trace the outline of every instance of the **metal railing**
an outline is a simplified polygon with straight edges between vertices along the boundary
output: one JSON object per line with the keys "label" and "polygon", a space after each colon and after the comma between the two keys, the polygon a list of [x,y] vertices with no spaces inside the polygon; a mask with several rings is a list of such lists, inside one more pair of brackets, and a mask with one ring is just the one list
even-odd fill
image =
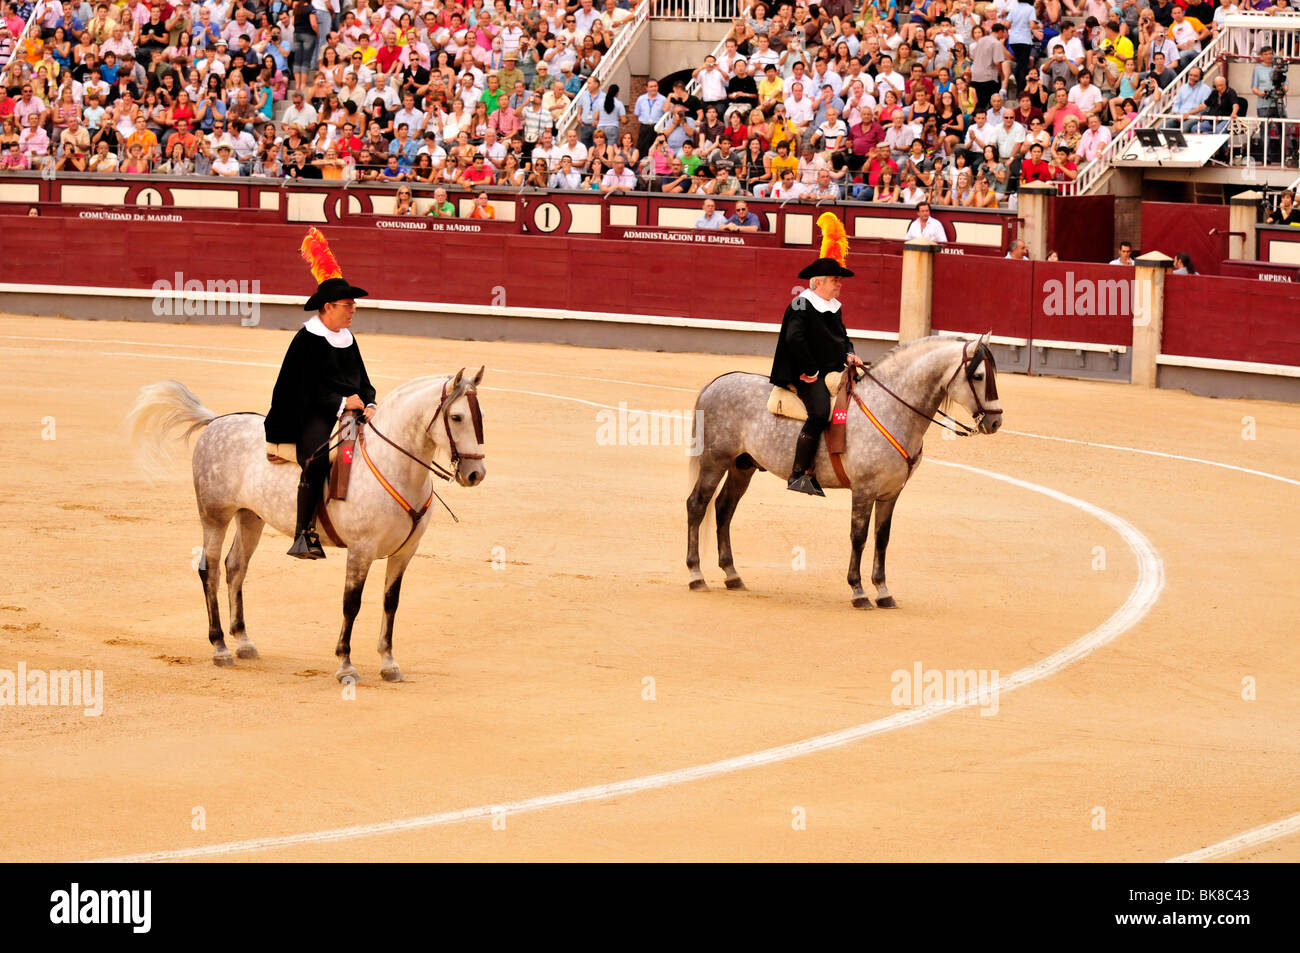
{"label": "metal railing", "polygon": [[[636,8],[632,18],[619,28],[614,41],[592,74],[599,81],[602,89],[638,37],[641,30],[645,29],[650,15],[650,10],[654,0],[642,0]],[[557,138],[564,136],[568,129],[575,125],[580,117],[576,93],[570,103],[555,124]]]}
{"label": "metal railing", "polygon": [[741,16],[745,9],[749,4],[749,0],[648,0],[652,8],[651,17],[655,19],[697,22],[712,22],[729,21]]}
{"label": "metal railing", "polygon": [[1167,114],[1168,106],[1186,81],[1191,68],[1201,69],[1204,82],[1218,61],[1229,56],[1251,56],[1253,51],[1266,44],[1271,45],[1286,59],[1300,57],[1300,14],[1278,16],[1252,13],[1228,15],[1224,20],[1225,26],[1177,76],[1162,92],[1159,100],[1153,100],[1140,109],[1133,121],[1104,147],[1093,160],[1083,167],[1074,181],[1055,183],[1059,195],[1068,196],[1085,195],[1093,191],[1110,172],[1138,130],[1156,127]]}
{"label": "metal railing", "polygon": [[33,9],[21,32],[12,38],[13,46],[10,59],[0,71],[0,81],[7,87],[13,86],[13,75],[18,63],[23,61],[23,50],[25,41],[32,32],[39,29],[37,22],[37,15],[38,9],[43,14],[43,10],[38,3]]}

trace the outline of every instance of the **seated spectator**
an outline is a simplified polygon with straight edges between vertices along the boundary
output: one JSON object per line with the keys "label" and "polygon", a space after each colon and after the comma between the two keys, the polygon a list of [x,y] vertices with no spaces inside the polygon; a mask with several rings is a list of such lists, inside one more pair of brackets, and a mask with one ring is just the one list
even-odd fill
{"label": "seated spectator", "polygon": [[[381,180],[388,182],[398,182],[403,181],[409,178],[409,173],[401,168],[398,158],[395,154],[389,154],[387,158],[385,166],[380,170],[379,176]],[[317,172],[322,172],[318,167]],[[323,174],[319,176],[323,178]]]}
{"label": "seated spectator", "polygon": [[484,156],[476,153],[471,163],[458,177],[458,184],[461,184],[472,190],[475,186],[495,184],[495,171],[487,164]]}
{"label": "seated spectator", "polygon": [[689,189],[691,181],[691,174],[684,169],[683,162],[681,158],[672,158],[670,165],[670,171],[666,175],[659,177],[659,191],[672,194],[684,193]]}
{"label": "seated spectator", "polygon": [[895,173],[892,169],[886,168],[881,171],[869,201],[880,203],[895,203],[899,201],[899,189]]}
{"label": "seated spectator", "polygon": [[1064,146],[1058,146],[1055,151],[1055,156],[1051,166],[1053,182],[1073,181],[1077,176],[1077,164],[1070,159],[1070,150]]}
{"label": "seated spectator", "polygon": [[603,177],[600,188],[601,192],[612,192],[617,191],[626,192],[635,190],[637,186],[637,177],[627,166],[623,154],[619,154],[614,157],[612,167]]}
{"label": "seated spectator", "polygon": [[830,170],[822,169],[818,171],[816,180],[800,199],[811,202],[836,201],[840,197],[837,184],[832,180]]}
{"label": "seated spectator", "polygon": [[727,217],[725,223],[721,226],[722,230],[731,231],[756,232],[760,230],[760,218],[750,210],[746,201],[742,200],[736,203],[733,214]]}
{"label": "seated spectator", "polygon": [[49,158],[51,144],[49,137],[40,123],[40,117],[35,113],[28,115],[28,123],[20,137],[20,149],[28,161],[30,168],[37,169],[41,168]]}
{"label": "seated spectator", "polygon": [[974,190],[966,202],[967,207],[982,208],[998,208],[998,194],[991,188],[989,179],[983,170],[975,178]]}
{"label": "seated spectator", "polygon": [[495,211],[493,206],[489,204],[487,192],[480,192],[475,195],[474,200],[473,207],[468,217],[472,219],[477,219],[488,220],[495,219]]}
{"label": "seated spectator", "polygon": [[550,187],[550,176],[547,161],[539,156],[530,160],[530,171],[526,180],[529,187],[544,189]]}
{"label": "seated spectator", "polygon": [[90,136],[86,129],[81,126],[79,118],[74,114],[69,118],[68,125],[60,135],[61,156],[56,166],[59,171],[71,171],[82,172],[86,171],[90,147]]}
{"label": "seated spectator", "polygon": [[217,158],[211,164],[210,174],[227,177],[237,177],[240,173],[238,161],[234,157],[233,147],[229,142],[221,141],[216,149]]}
{"label": "seated spectator", "polygon": [[698,229],[721,229],[726,222],[726,217],[717,211],[716,202],[711,198],[707,198],[703,203],[701,216],[697,220],[694,227]]}
{"label": "seated spectator", "polygon": [[1051,182],[1053,178],[1053,171],[1051,165],[1043,159],[1044,148],[1041,143],[1035,142],[1030,146],[1029,155],[1021,165],[1020,174],[1020,183],[1039,182]]}
{"label": "seated spectator", "polygon": [[797,181],[794,170],[786,169],[782,174],[780,180],[773,189],[771,195],[771,199],[782,201],[800,198],[807,189]]}
{"label": "seated spectator", "polygon": [[412,216],[416,214],[416,210],[413,199],[412,192],[409,186],[403,185],[397,189],[392,215],[397,216]]}
{"label": "seated spectator", "polygon": [[568,154],[560,157],[558,168],[551,175],[548,184],[551,189],[575,190],[581,188],[582,180],[582,174],[573,168],[572,159]]}
{"label": "seated spectator", "polygon": [[[326,149],[322,158],[314,160],[312,164],[320,170],[322,179],[338,181],[344,178],[347,161],[338,155],[337,149],[331,146]],[[411,177],[409,171],[407,171],[407,176]]]}
{"label": "seated spectator", "polygon": [[118,169],[118,159],[115,153],[110,151],[108,142],[102,139],[96,144],[96,151],[88,163],[88,172],[115,173]]}
{"label": "seated spectator", "polygon": [[448,200],[448,194],[445,188],[439,187],[434,190],[433,199],[425,215],[432,217],[453,218],[457,217],[455,208]]}
{"label": "seated spectator", "polygon": [[27,157],[22,151],[17,141],[10,143],[9,147],[0,158],[0,169],[9,170],[30,170],[30,163]]}

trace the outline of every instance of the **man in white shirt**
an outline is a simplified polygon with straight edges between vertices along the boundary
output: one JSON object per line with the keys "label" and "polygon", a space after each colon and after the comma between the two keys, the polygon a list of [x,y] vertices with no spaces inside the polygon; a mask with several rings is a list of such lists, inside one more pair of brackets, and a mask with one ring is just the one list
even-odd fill
{"label": "man in white shirt", "polygon": [[600,12],[595,9],[592,0],[580,0],[580,5],[574,14],[576,33],[579,39],[586,36],[590,32],[592,24],[597,20],[601,19]]}
{"label": "man in white shirt", "polygon": [[781,179],[772,190],[771,199],[782,201],[789,199],[798,199],[805,193],[806,189],[801,183],[797,181],[794,170],[787,169],[783,171]]}
{"label": "man in white shirt", "polygon": [[292,95],[292,104],[283,114],[281,120],[282,131],[287,134],[289,130],[295,127],[306,137],[309,127],[316,125],[318,121],[317,109],[304,101],[304,93],[300,90],[295,90]]}
{"label": "man in white shirt", "polygon": [[902,103],[905,93],[906,82],[904,77],[893,68],[893,58],[889,55],[881,56],[880,67],[875,78],[875,95],[878,102],[884,102],[886,89],[893,89],[898,95],[900,104]]}
{"label": "man in white shirt", "polygon": [[503,168],[508,150],[504,144],[499,141],[496,130],[490,127],[486,130],[484,142],[476,148],[477,154],[482,155],[494,171],[498,172]]}
{"label": "man in white shirt", "polygon": [[946,231],[941,223],[931,216],[930,202],[920,202],[917,206],[917,219],[911,223],[906,233],[905,240],[924,238],[937,243],[945,243],[947,239]]}
{"label": "man in white shirt", "polygon": [[1135,262],[1132,256],[1132,247],[1130,242],[1123,241],[1119,244],[1117,257],[1108,263],[1112,265],[1134,266]]}
{"label": "man in white shirt", "polygon": [[901,111],[895,113],[890,125],[885,131],[883,143],[888,146],[893,161],[901,165],[907,155],[911,150],[911,142],[917,138],[916,131],[910,124],[905,124]]}
{"label": "man in white shirt", "polygon": [[1085,51],[1082,41],[1076,34],[1074,25],[1068,21],[1063,21],[1060,34],[1049,41],[1046,48],[1046,55],[1050,57],[1056,46],[1064,46],[1066,58],[1078,67],[1085,59]]}
{"label": "man in white shirt", "polygon": [[548,169],[555,170],[560,163],[561,150],[554,142],[553,134],[550,129],[546,129],[541,134],[531,153],[531,159],[545,159]]}
{"label": "man in white shirt", "polygon": [[726,222],[726,217],[716,210],[716,203],[711,197],[703,202],[702,215],[698,218],[694,228],[699,229],[721,229]]}
{"label": "man in white shirt", "polygon": [[[555,189],[566,189],[575,190],[580,188],[582,179],[581,173],[573,169],[571,160],[568,155],[562,155],[559,161],[559,168],[551,176],[548,183],[549,187]],[[536,159],[536,149],[533,155]]]}
{"label": "man in white shirt", "polygon": [[569,157],[575,169],[585,171],[588,160],[588,148],[579,141],[577,128],[570,128],[566,135],[566,143],[559,150],[559,155]]}
{"label": "man in white shirt", "polygon": [[724,114],[727,97],[726,86],[729,78],[725,71],[718,65],[715,57],[710,55],[705,58],[704,65],[695,71],[694,76],[699,81],[700,97],[706,107],[713,106],[717,107],[719,118]]}
{"label": "man in white shirt", "polygon": [[805,134],[813,118],[813,101],[804,94],[804,89],[802,83],[796,83],[792,88],[791,94],[787,97],[784,103],[787,117],[796,128],[801,140]]}
{"label": "man in white shirt", "polygon": [[402,98],[402,108],[393,115],[393,124],[394,128],[401,124],[406,124],[413,134],[419,133],[424,127],[424,113],[415,108],[415,96],[408,91]]}
{"label": "man in white shirt", "polygon": [[[396,111],[401,104],[396,91],[389,85],[387,76],[381,73],[376,75],[374,87],[368,92],[365,98],[365,107],[369,110],[375,101],[382,101],[388,111]],[[467,106],[472,105],[467,102]]]}
{"label": "man in white shirt", "polygon": [[1092,82],[1091,73],[1086,69],[1079,72],[1077,85],[1070,89],[1067,96],[1067,101],[1075,104],[1085,116],[1099,115],[1106,102],[1100,91]]}

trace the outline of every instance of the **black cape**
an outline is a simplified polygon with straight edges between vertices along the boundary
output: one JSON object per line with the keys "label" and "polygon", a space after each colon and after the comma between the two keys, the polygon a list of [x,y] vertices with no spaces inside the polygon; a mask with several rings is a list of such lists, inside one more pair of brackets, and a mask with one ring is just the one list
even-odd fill
{"label": "black cape", "polygon": [[802,374],[810,375],[841,371],[845,367],[847,355],[855,352],[843,322],[841,307],[829,312],[818,311],[807,299],[801,297],[795,299],[785,310],[770,377],[771,382],[779,386],[793,386]]}
{"label": "black cape", "polygon": [[337,418],[342,401],[355,392],[365,405],[375,402],[375,390],[370,382],[355,338],[347,348],[335,348],[324,337],[310,332],[304,326],[294,337],[287,351],[274,389],[271,408],[265,419],[266,438],[269,443],[297,443],[310,419]]}

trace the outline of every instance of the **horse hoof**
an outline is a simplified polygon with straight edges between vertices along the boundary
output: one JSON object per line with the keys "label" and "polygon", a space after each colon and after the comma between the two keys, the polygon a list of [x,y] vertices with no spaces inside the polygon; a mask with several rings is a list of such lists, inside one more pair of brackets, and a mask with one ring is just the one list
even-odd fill
{"label": "horse hoof", "polygon": [[870,598],[864,595],[860,596],[854,596],[852,600],[852,604],[854,608],[863,609],[869,609],[873,608]]}
{"label": "horse hoof", "polygon": [[383,680],[389,682],[399,682],[403,681],[403,677],[399,667],[395,665],[391,667],[381,669],[380,673]]}
{"label": "horse hoof", "polygon": [[255,647],[252,643],[245,643],[238,646],[235,653],[237,658],[246,660],[259,659],[260,655]]}
{"label": "horse hoof", "polygon": [[234,667],[235,663],[234,658],[228,649],[224,651],[213,654],[213,664],[218,667]]}
{"label": "horse hoof", "polygon": [[886,596],[886,597],[879,599],[876,604],[878,608],[897,608],[898,606],[895,600],[892,596]]}
{"label": "horse hoof", "polygon": [[689,589],[693,591],[708,591],[708,586],[705,580],[701,578],[702,579],[692,579],[689,584]]}
{"label": "horse hoof", "polygon": [[732,590],[744,590],[747,588],[740,577],[736,577],[728,578],[725,582],[726,588]]}
{"label": "horse hoof", "polygon": [[335,674],[335,679],[342,683],[350,679],[354,683],[359,682],[359,673],[350,663],[339,667]]}

